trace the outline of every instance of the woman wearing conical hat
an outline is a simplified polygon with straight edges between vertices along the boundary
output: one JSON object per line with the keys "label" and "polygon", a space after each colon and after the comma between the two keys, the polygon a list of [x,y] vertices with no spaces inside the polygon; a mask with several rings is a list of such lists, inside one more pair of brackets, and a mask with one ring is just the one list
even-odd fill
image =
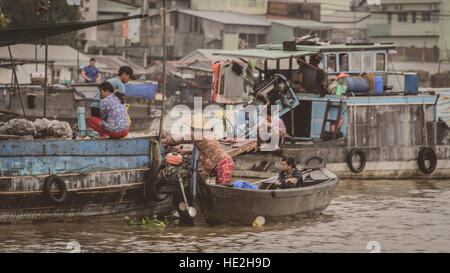
{"label": "woman wearing conical hat", "polygon": [[191,126],[191,134],[187,136],[179,138],[172,138],[165,142],[170,145],[187,144],[193,144],[199,151],[199,168],[208,173],[212,177],[216,176],[216,184],[224,184],[231,183],[231,178],[234,168],[234,164],[233,160],[225,151],[209,128],[205,119],[199,115],[195,115],[193,119],[186,121],[186,125]]}

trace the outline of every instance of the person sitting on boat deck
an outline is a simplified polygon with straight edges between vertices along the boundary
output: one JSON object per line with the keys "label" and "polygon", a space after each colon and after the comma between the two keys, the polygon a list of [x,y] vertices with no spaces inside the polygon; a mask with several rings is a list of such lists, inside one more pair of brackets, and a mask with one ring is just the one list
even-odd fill
{"label": "person sitting on boat deck", "polygon": [[[123,66],[119,68],[118,76],[107,80],[105,81],[110,83],[114,89],[118,91],[119,93],[123,94],[122,99],[121,99],[123,104],[124,103],[123,99],[125,95],[125,84],[129,82],[131,78],[133,80],[137,79],[133,76],[133,70],[131,67],[127,66]],[[98,92],[93,99],[92,103],[91,104],[91,116],[94,117],[101,118],[100,111],[100,92]]]}
{"label": "person sitting on boat deck", "polygon": [[100,106],[100,110],[102,118],[92,117],[88,119],[88,124],[96,131],[97,131],[102,138],[105,138],[105,135],[111,138],[119,139],[124,137],[128,135],[129,131],[129,121],[127,115],[126,106],[122,103],[123,95],[115,90],[109,82],[103,82],[99,87],[101,99]]}
{"label": "person sitting on boat deck", "polygon": [[299,77],[299,82],[306,92],[317,93],[322,97],[326,95],[326,89],[324,83],[326,76],[324,70],[319,67],[319,65],[323,58],[321,53],[315,54],[310,56],[310,62],[308,63],[302,58],[297,58],[297,61],[300,66],[299,69],[300,74]]}
{"label": "person sitting on boat deck", "polygon": [[[225,151],[210,129],[206,127],[206,120],[202,117],[195,116],[192,121],[188,120],[184,123],[191,127],[191,134],[180,138],[174,137],[168,140],[164,139],[162,142],[170,145],[187,144],[192,144],[199,150],[199,168],[205,173],[209,174],[210,177],[216,177],[216,184],[227,184],[231,183],[231,179],[234,168],[234,161]],[[202,124],[193,123],[196,120],[201,120]],[[183,151],[183,153],[190,152],[188,151]]]}
{"label": "person sitting on boat deck", "polygon": [[283,157],[282,160],[281,171],[279,172],[278,179],[273,185],[281,187],[281,189],[286,189],[291,188],[302,187],[303,185],[302,173],[296,168],[295,159],[292,157]]}
{"label": "person sitting on boat deck", "polygon": [[[277,112],[273,115],[272,116],[271,107],[267,107],[267,109],[266,114],[263,114],[263,118],[258,124],[258,133],[262,132],[266,132],[272,137],[276,134],[278,134],[279,141],[275,148],[276,150],[280,149],[279,145],[280,145],[284,142],[285,138],[292,138],[288,133],[287,135],[287,130],[285,125],[283,121],[279,116]],[[260,141],[266,143],[270,142],[270,140],[270,139],[264,141]]]}

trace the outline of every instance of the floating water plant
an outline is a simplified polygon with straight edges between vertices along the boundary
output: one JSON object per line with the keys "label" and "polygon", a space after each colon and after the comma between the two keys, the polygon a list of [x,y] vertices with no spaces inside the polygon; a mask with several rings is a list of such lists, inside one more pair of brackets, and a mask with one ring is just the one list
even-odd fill
{"label": "floating water plant", "polygon": [[134,220],[129,217],[128,216],[124,217],[124,221],[128,223],[126,224],[133,225],[139,225],[146,228],[156,229],[160,229],[161,230],[166,228],[166,227],[178,225],[180,221],[176,220],[175,219],[172,223],[167,217],[164,217],[164,220],[159,220],[157,216],[155,214],[152,218],[148,217],[144,217],[141,221]]}

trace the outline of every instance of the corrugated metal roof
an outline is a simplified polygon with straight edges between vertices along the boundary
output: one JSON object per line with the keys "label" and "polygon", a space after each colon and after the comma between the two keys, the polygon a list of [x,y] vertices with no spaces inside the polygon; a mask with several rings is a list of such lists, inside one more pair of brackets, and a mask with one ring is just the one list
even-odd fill
{"label": "corrugated metal roof", "polygon": [[135,11],[140,9],[137,7],[123,3],[107,0],[99,0],[98,3],[98,12],[109,13],[125,13],[127,14],[131,12],[135,12]]}
{"label": "corrugated metal roof", "polygon": [[269,20],[273,23],[279,24],[292,27],[299,27],[311,29],[330,29],[333,27],[330,25],[319,22],[310,20]]}
{"label": "corrugated metal roof", "polygon": [[[70,46],[62,45],[48,45],[48,61],[54,61],[54,65],[65,65],[72,66],[76,65],[77,61],[77,51]],[[18,44],[11,46],[11,52],[14,59],[16,60],[35,61],[35,44]],[[37,59],[40,61],[44,61],[45,57],[45,46],[37,45]],[[9,60],[10,58],[8,50],[8,47],[0,47],[0,60]],[[79,54],[80,66],[88,65],[89,61],[89,57],[81,53]]]}
{"label": "corrugated metal roof", "polygon": [[148,71],[145,68],[127,60],[120,56],[102,55],[90,55],[88,56],[96,59],[96,65],[100,70],[100,72],[106,72],[112,74],[117,74],[120,67],[123,66],[130,66],[133,70],[134,74],[138,75],[147,74]]}
{"label": "corrugated metal roof", "polygon": [[265,26],[269,27],[272,23],[263,16],[243,14],[233,12],[221,11],[210,11],[188,10],[178,10],[179,12],[187,14],[209,20],[222,23],[224,24],[241,25]]}
{"label": "corrugated metal roof", "polygon": [[295,57],[313,54],[317,51],[291,51],[275,50],[253,49],[246,49],[244,50],[228,50],[216,51],[213,55],[231,56],[243,58],[258,59],[270,59],[274,60],[279,59],[286,59],[291,57]]}
{"label": "corrugated metal roof", "polygon": [[181,59],[179,60],[184,61],[195,61],[201,59],[217,60],[226,59],[213,54],[218,50],[214,49],[196,49],[196,50],[190,53]]}

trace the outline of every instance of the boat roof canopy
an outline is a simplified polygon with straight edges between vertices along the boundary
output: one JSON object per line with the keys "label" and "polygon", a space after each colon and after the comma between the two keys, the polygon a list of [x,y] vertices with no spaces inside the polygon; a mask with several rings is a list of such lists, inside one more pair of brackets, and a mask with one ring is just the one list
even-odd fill
{"label": "boat roof canopy", "polygon": [[285,51],[282,44],[266,44],[258,45],[255,49],[233,50],[218,50],[213,53],[213,55],[229,56],[238,58],[261,59],[273,60],[286,59],[293,57],[297,57],[315,54],[320,52],[347,51],[362,51],[385,50],[394,49],[395,45],[392,43],[369,43],[365,44],[342,44],[320,45],[296,45],[296,51]]}
{"label": "boat roof canopy", "polygon": [[278,60],[279,59],[287,59],[291,57],[297,57],[309,55],[319,52],[317,51],[285,51],[281,49],[255,49],[233,50],[223,50],[214,52],[213,55],[231,56],[239,58],[260,59]]}
{"label": "boat roof canopy", "polygon": [[[396,47],[394,43],[357,43],[353,44],[341,44],[319,45],[297,45],[296,47],[297,51],[313,51],[317,52],[338,51],[348,51],[357,50],[361,51],[380,50],[393,49]],[[275,50],[283,50],[283,44],[262,44],[261,45],[257,45],[256,49]]]}

